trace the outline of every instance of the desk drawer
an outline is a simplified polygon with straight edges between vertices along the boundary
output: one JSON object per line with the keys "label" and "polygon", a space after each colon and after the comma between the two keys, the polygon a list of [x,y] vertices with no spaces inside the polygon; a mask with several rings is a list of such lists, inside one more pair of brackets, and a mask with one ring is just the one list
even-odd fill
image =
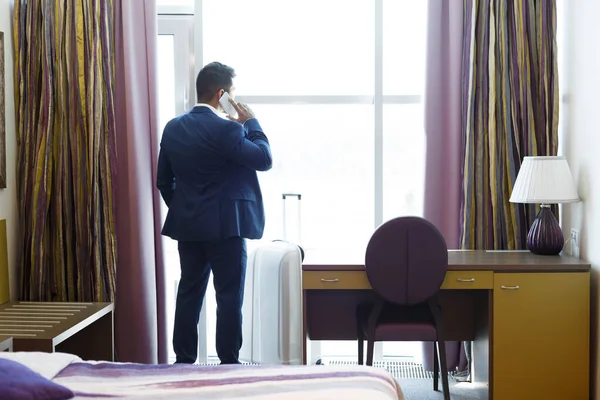
{"label": "desk drawer", "polygon": [[304,271],[302,276],[303,278],[303,289],[317,290],[322,289],[332,290],[339,289],[354,289],[358,290],[362,289],[369,290],[371,288],[365,271]]}
{"label": "desk drawer", "polygon": [[442,285],[442,289],[493,289],[493,271],[447,271],[446,276]]}

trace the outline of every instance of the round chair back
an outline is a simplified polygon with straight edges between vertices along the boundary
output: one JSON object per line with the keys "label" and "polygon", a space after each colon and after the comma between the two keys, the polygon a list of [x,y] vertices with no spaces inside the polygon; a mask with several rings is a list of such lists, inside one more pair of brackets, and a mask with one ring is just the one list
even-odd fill
{"label": "round chair back", "polygon": [[448,263],[448,255],[446,242],[439,230],[431,223],[424,218],[416,217],[399,217],[382,224],[373,234],[368,244],[365,259],[366,273],[373,290],[385,299],[390,302],[402,305],[413,305],[426,301],[438,292],[442,284],[446,274]]}

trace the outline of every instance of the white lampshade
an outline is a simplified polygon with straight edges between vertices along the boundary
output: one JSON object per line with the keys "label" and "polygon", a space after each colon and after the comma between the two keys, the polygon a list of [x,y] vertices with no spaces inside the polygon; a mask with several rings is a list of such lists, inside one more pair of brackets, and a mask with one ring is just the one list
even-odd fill
{"label": "white lampshade", "polygon": [[538,157],[525,157],[520,169],[509,201],[515,203],[531,203],[548,204],[578,202],[580,200],[565,156],[540,156]]}

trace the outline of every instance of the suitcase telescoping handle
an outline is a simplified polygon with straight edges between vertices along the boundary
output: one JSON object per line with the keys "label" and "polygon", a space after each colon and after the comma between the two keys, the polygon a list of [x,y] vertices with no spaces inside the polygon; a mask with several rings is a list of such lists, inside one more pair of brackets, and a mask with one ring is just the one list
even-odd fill
{"label": "suitcase telescoping handle", "polygon": [[301,210],[300,206],[301,202],[301,194],[297,193],[282,193],[283,207],[283,234],[284,240],[289,241],[290,239],[288,236],[287,228],[286,207],[286,201],[288,197],[293,197],[297,198],[297,223],[298,235],[295,240],[299,241],[295,244],[300,245],[301,237]]}

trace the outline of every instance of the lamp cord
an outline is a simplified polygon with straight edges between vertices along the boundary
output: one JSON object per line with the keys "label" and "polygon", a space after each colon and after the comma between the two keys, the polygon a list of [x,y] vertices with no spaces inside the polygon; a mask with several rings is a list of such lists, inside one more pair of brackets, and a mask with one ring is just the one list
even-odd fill
{"label": "lamp cord", "polygon": [[[565,242],[563,247],[566,247],[569,242],[574,241],[574,238],[572,236],[568,239],[567,240],[566,242]],[[572,244],[571,246],[571,251],[572,249]]]}
{"label": "lamp cord", "polygon": [[571,235],[565,242],[563,248],[565,248],[569,242],[573,242],[570,244],[569,250],[570,250],[569,252],[572,256],[573,254],[573,243],[577,246],[578,246],[578,243],[575,242],[575,239],[573,235]]}

